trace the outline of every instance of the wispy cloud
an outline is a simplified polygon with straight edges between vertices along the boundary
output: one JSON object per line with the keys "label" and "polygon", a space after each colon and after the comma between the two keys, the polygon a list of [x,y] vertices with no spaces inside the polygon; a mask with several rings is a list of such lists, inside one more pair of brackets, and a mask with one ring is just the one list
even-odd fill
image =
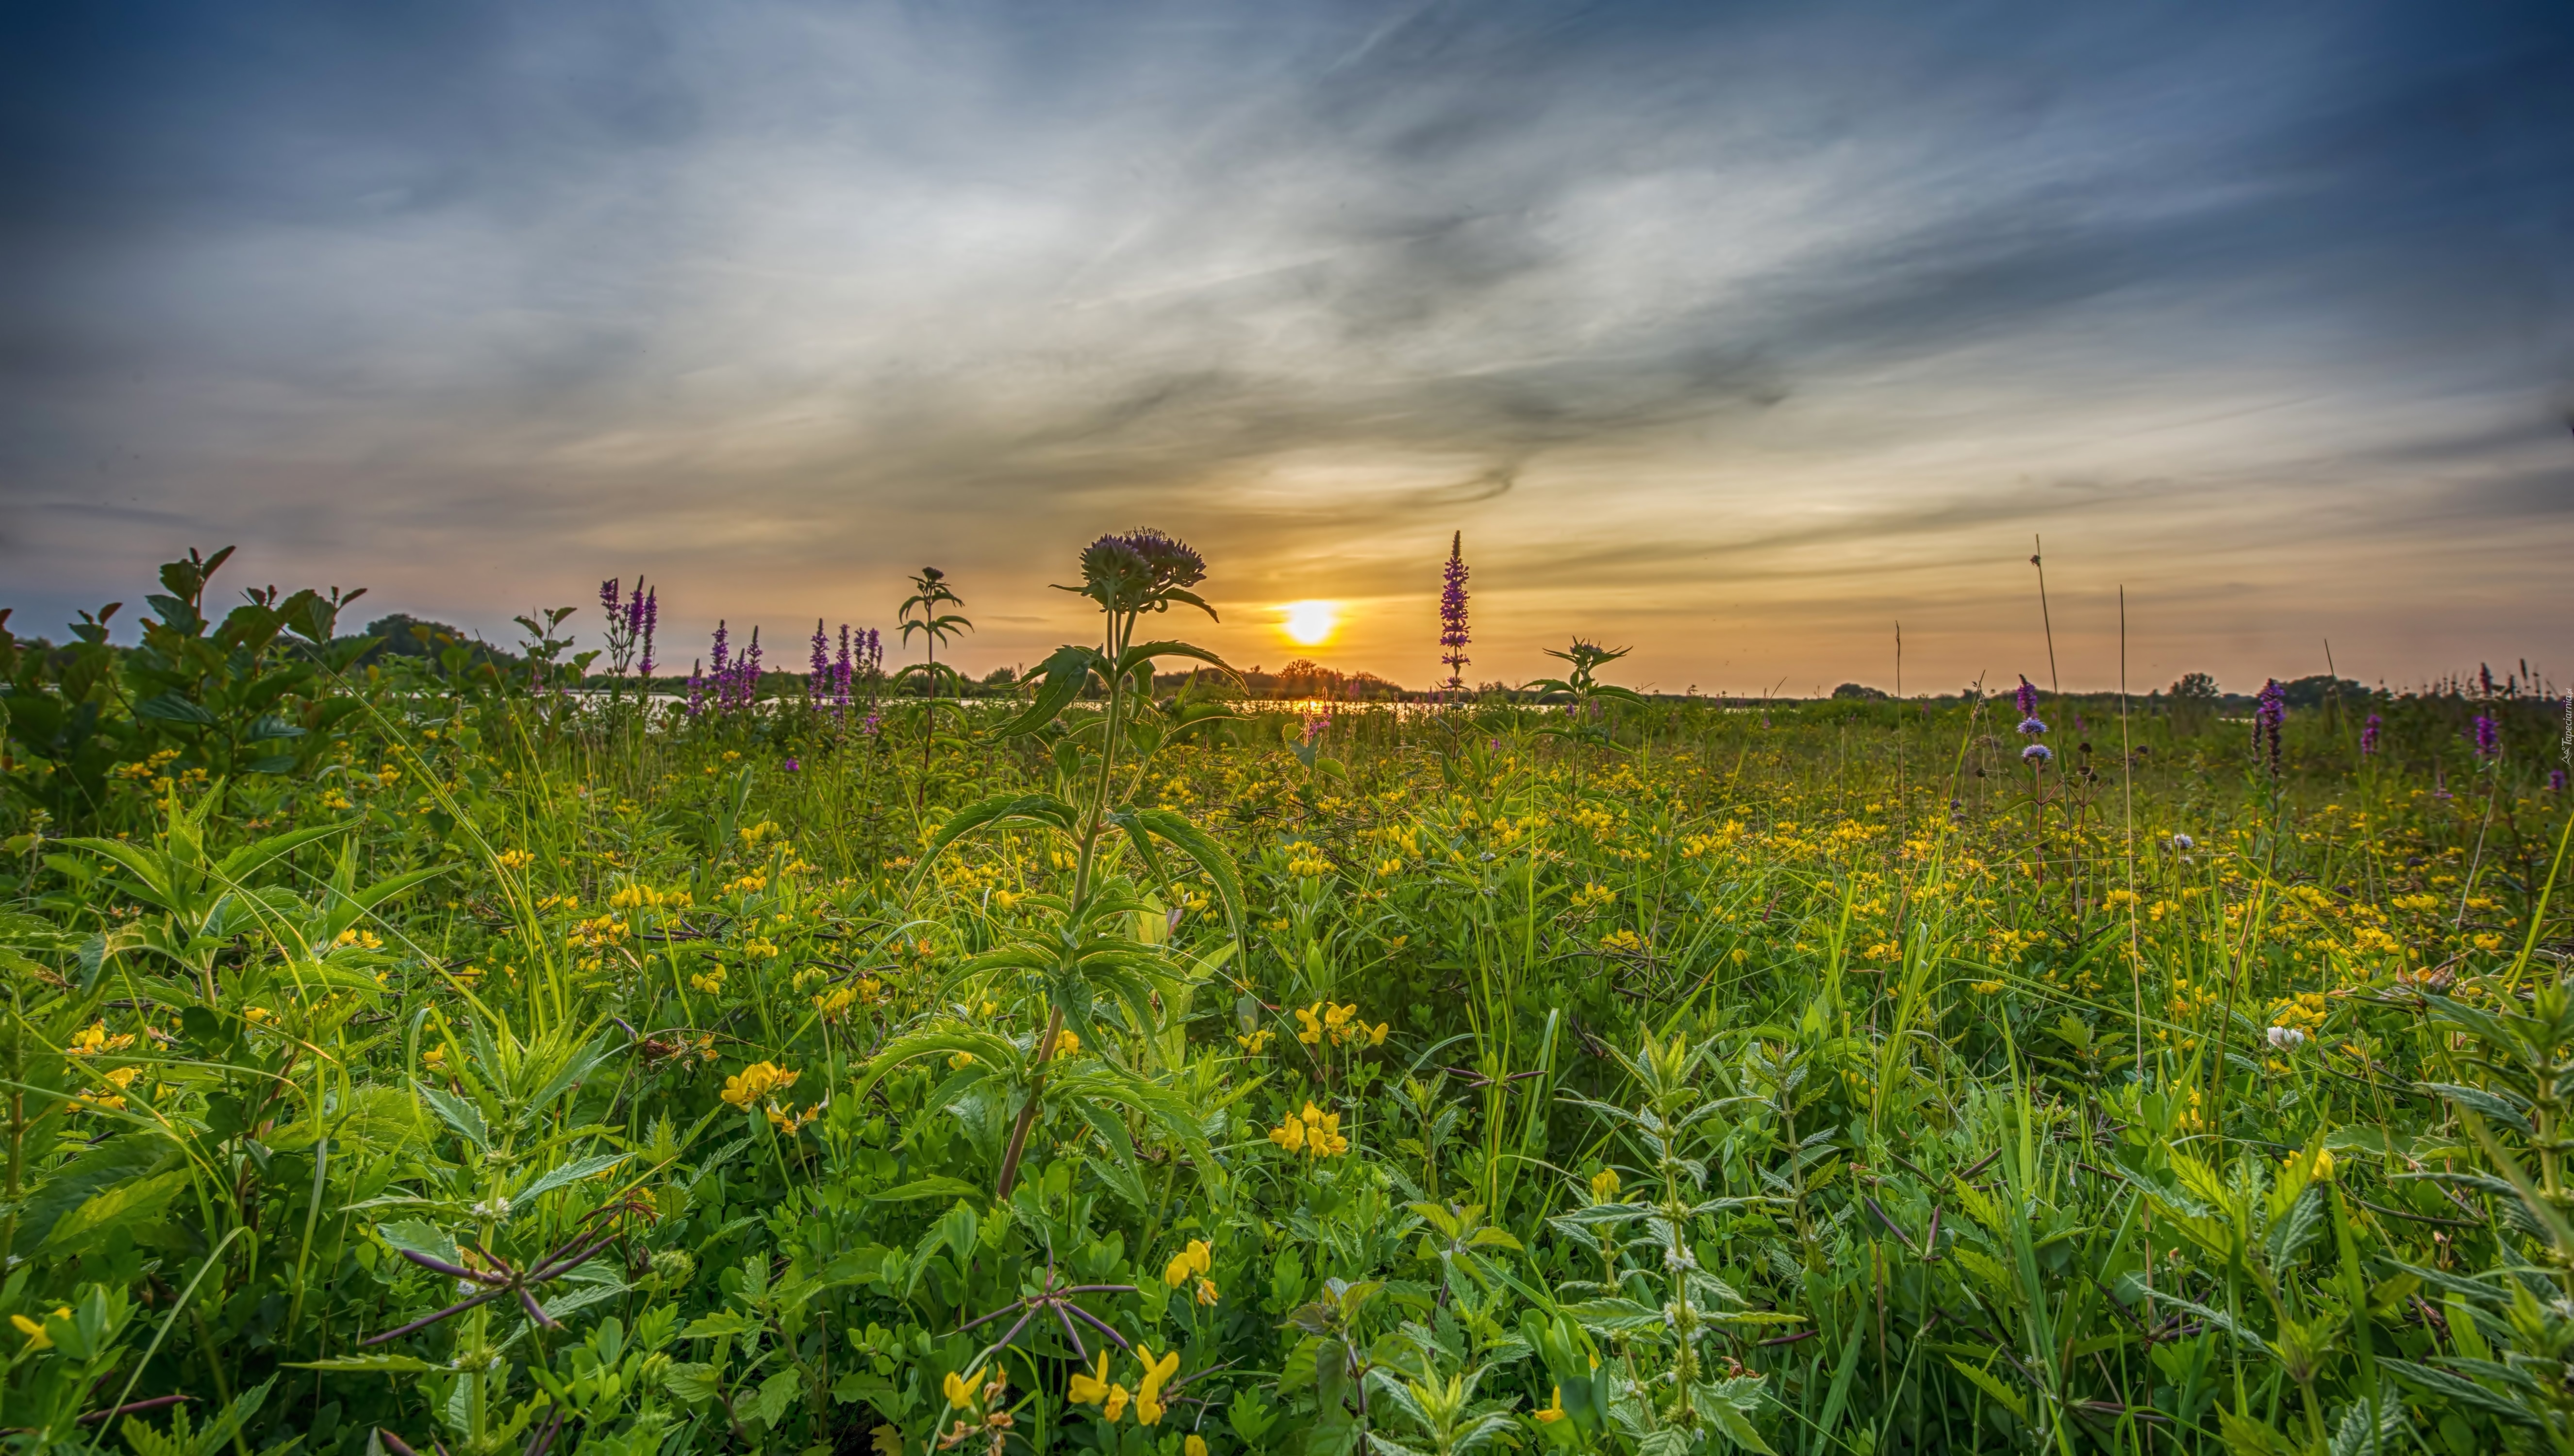
{"label": "wispy cloud", "polygon": [[1089,532],[1150,520],[1203,540],[1238,611],[1218,636],[1250,659],[1281,653],[1260,609],[1311,595],[1359,603],[1342,655],[1400,679],[1428,672],[1437,561],[1450,530],[1467,530],[1486,623],[1478,670],[1533,672],[1540,640],[1581,629],[1637,641],[1637,669],[1668,685],[1783,670],[1860,675],[1890,611],[1926,622],[1926,675],[2027,652],[2025,541],[2043,531],[2075,594],[2127,584],[2179,651],[2240,677],[2330,631],[2378,673],[2423,674],[2470,655],[2539,650],[2572,601],[2550,559],[2573,543],[2574,449],[2559,418],[2574,388],[2573,22],[2554,6],[2317,9],[1452,4],[1382,7],[559,4],[173,8],[155,26],[59,11],[0,47],[0,185],[21,200],[0,223],[0,549],[23,619],[107,594],[185,537],[244,539],[264,575],[373,581],[387,602],[485,625],[638,565],[674,584],[680,620],[881,616],[898,570],[933,557],[978,587],[985,657],[1027,658],[1069,622],[1041,584]]}

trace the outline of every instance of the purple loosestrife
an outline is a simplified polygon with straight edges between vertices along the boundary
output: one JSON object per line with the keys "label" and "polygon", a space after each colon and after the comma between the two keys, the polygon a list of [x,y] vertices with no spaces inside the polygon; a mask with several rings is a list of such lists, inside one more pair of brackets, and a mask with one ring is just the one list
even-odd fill
{"label": "purple loosestrife", "polygon": [[743,681],[742,685],[741,702],[744,707],[750,706],[755,700],[760,669],[761,650],[759,644],[758,629],[755,625],[749,647],[740,660]]}
{"label": "purple loosestrife", "polygon": [[836,716],[844,717],[850,702],[852,664],[849,626],[843,623],[839,628],[837,653],[832,665],[832,687],[831,702]]}
{"label": "purple loosestrife", "polygon": [[653,672],[653,640],[657,619],[657,589],[651,589],[644,594],[640,617],[641,657],[639,668],[639,675],[648,682]]}
{"label": "purple loosestrife", "polygon": [[691,671],[686,681],[685,713],[692,720],[697,718],[703,713],[703,702],[704,682],[701,671],[701,663],[692,662]]}
{"label": "purple loosestrife", "polygon": [[2266,682],[2257,699],[2254,720],[2255,748],[2265,750],[2268,770],[2275,778],[2281,765],[2281,730],[2286,711],[2284,691],[2274,678]]}
{"label": "purple loosestrife", "polygon": [[2479,758],[2492,759],[2498,757],[2501,751],[2501,743],[2498,724],[2491,716],[2479,714],[2473,721],[2472,731],[2475,752]]}
{"label": "purple loosestrife", "polygon": [[713,639],[710,670],[707,676],[717,696],[719,708],[721,694],[727,679],[728,666],[727,629],[724,621],[720,619]]}
{"label": "purple loosestrife", "polygon": [[816,629],[810,640],[810,656],[805,695],[808,706],[818,704],[827,694],[831,675],[831,666],[828,650],[828,640],[823,620],[817,619]]}
{"label": "purple loosestrife", "polygon": [[2372,756],[2378,751],[2380,735],[2382,728],[2382,719],[2379,715],[2371,714],[2365,720],[2360,737],[2360,750],[2364,756]]}
{"label": "purple loosestrife", "polygon": [[1445,567],[1440,605],[1442,661],[1451,671],[1447,686],[1452,691],[1462,691],[1465,686],[1463,671],[1471,662],[1465,651],[1470,644],[1468,593],[1469,570],[1462,558],[1462,531],[1452,535],[1452,554]]}
{"label": "purple loosestrife", "polygon": [[2015,695],[2015,706],[2022,720],[2034,719],[2037,703],[2037,690],[2021,675]]}

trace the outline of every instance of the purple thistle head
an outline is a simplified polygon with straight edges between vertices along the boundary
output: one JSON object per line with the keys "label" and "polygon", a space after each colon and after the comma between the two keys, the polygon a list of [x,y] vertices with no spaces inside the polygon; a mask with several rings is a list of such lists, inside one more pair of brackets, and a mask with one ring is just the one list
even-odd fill
{"label": "purple thistle head", "polygon": [[2472,730],[2475,752],[2480,757],[2489,759],[2497,757],[2501,751],[2501,745],[2498,723],[2489,716],[2480,714],[2474,719]]}
{"label": "purple thistle head", "polygon": [[1452,554],[1444,569],[1440,608],[1442,661],[1450,670],[1449,687],[1463,687],[1463,670],[1471,661],[1465,651],[1470,643],[1468,593],[1469,570],[1462,558],[1462,531],[1452,535]]}
{"label": "purple thistle head", "polygon": [[2015,706],[2022,719],[2034,719],[2037,702],[2037,692],[2022,675],[2015,693]]}
{"label": "purple thistle head", "polygon": [[2373,756],[2378,749],[2383,719],[2378,715],[2372,714],[2365,719],[2360,737],[2360,750],[2364,756]]}
{"label": "purple thistle head", "polygon": [[2046,744],[2032,742],[2023,747],[2020,755],[2023,761],[2033,767],[2040,767],[2052,760],[2053,752]]}
{"label": "purple thistle head", "polygon": [[785,771],[791,772],[800,771],[800,763],[795,757],[789,756],[784,760],[783,767]]}

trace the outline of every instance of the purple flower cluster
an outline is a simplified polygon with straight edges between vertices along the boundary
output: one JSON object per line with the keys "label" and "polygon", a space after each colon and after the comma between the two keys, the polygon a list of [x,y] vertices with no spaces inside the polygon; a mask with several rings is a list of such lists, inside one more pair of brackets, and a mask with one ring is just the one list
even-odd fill
{"label": "purple flower cluster", "polygon": [[829,707],[836,717],[843,716],[852,703],[852,685],[861,679],[873,679],[881,670],[882,652],[879,634],[872,630],[854,630],[845,623],[838,628],[836,654],[832,652],[820,620],[811,641],[810,669],[806,686],[806,703],[816,707]]}
{"label": "purple flower cluster", "polygon": [[[2036,716],[2037,692],[2022,676],[2014,697],[2015,705],[2022,719],[2016,728],[2019,733],[2033,738],[2048,731],[2048,726]],[[2051,752],[2034,756],[2023,751],[2023,758],[2033,762],[2041,762],[2051,757]]]}
{"label": "purple flower cluster", "polygon": [[2052,749],[2045,744],[2033,742],[2023,747],[2020,755],[2023,761],[2034,767],[2042,766],[2052,760]]}
{"label": "purple flower cluster", "polygon": [[749,708],[755,703],[761,655],[756,626],[748,646],[737,655],[730,654],[727,624],[720,620],[712,641],[710,669],[700,672],[695,664],[687,681],[686,712],[692,719],[710,708],[720,713]]}
{"label": "purple flower cluster", "polygon": [[[652,675],[653,636],[657,620],[657,593],[639,576],[634,592],[630,597],[622,591],[622,579],[610,579],[602,584],[600,598],[608,623],[608,648],[613,671],[623,677],[631,663],[645,681]],[[640,662],[635,661],[640,648]]]}
{"label": "purple flower cluster", "polygon": [[2383,722],[2379,715],[2371,714],[2365,719],[2360,737],[2360,750],[2364,756],[2373,756],[2378,750]]}
{"label": "purple flower cluster", "polygon": [[2479,713],[2473,721],[2472,732],[2475,753],[2481,758],[2491,759],[2499,756],[2501,752],[2499,726],[2493,718]]}
{"label": "purple flower cluster", "polygon": [[2253,723],[2254,745],[2257,751],[2265,751],[2269,770],[2275,777],[2281,765],[2281,731],[2286,712],[2283,689],[2274,679],[2268,680],[2257,698]]}
{"label": "purple flower cluster", "polygon": [[1462,531],[1452,536],[1452,553],[1444,571],[1440,606],[1442,661],[1451,671],[1447,686],[1453,691],[1464,688],[1463,671],[1471,661],[1466,652],[1470,639],[1468,613],[1468,588],[1469,570],[1462,560]]}
{"label": "purple flower cluster", "polygon": [[2568,785],[2568,779],[2567,770],[2560,768],[2550,770],[2548,786],[2551,791],[2561,793],[2565,791]]}

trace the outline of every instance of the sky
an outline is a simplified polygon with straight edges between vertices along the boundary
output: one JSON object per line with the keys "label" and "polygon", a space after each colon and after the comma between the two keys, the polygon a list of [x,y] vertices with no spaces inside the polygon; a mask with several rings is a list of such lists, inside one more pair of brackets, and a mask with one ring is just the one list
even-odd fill
{"label": "sky", "polygon": [[[219,586],[367,586],[367,603],[515,640],[514,614],[565,604],[595,638],[599,581],[644,574],[661,600],[660,660],[685,667],[719,618],[792,660],[816,618],[887,630],[911,570],[940,566],[976,624],[956,657],[978,675],[1091,631],[1065,583],[1081,544],[1106,531],[1158,526],[1202,549],[1221,622],[1187,630],[1244,668],[1304,657],[1421,687],[1439,678],[1436,593],[1454,533],[1473,573],[1473,680],[1525,681],[1573,636],[1633,649],[1611,680],[1671,692],[1808,695],[1851,680],[1895,690],[1916,694],[1986,682],[2115,688],[2142,690],[2205,670],[2233,690],[2322,671],[2401,686],[2491,661],[2574,680],[2574,6],[2545,3],[658,3],[654,0],[250,0],[184,5],[12,6],[0,26],[0,592],[22,635],[149,589],[151,566],[192,546],[240,545]],[[1293,603],[1336,603],[1337,631],[1309,648],[1283,632]]]}

